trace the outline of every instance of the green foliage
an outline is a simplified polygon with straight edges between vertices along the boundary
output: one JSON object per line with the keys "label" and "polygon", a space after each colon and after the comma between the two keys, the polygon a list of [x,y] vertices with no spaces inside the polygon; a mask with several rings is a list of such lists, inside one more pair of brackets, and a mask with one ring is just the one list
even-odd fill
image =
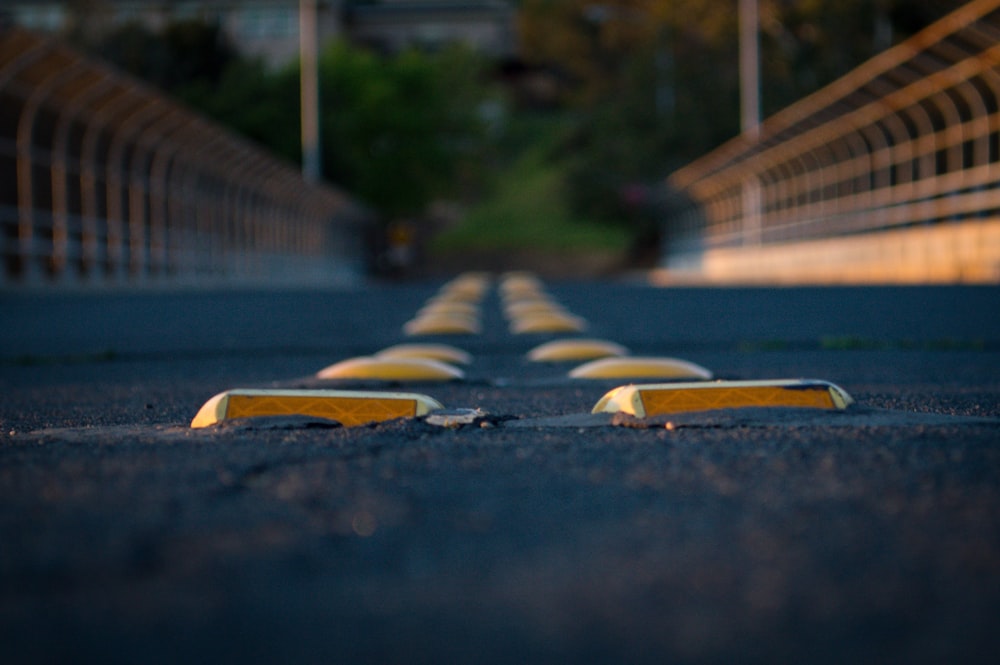
{"label": "green foliage", "polygon": [[[480,111],[491,96],[484,72],[488,63],[467,49],[457,47],[436,53],[409,51],[393,56],[383,56],[342,43],[333,43],[320,56],[321,134],[324,177],[388,216],[420,215],[431,199],[462,194],[482,180],[483,157],[489,150],[485,123]],[[134,23],[108,33],[93,48],[126,70],[160,87],[223,124],[251,138],[286,159],[297,162],[301,160],[299,70],[297,63],[279,71],[268,70],[262,61],[237,58],[221,36],[219,25],[194,20],[171,23],[158,34]]]}
{"label": "green foliage", "polygon": [[102,36],[99,43],[89,45],[107,59],[115,63],[126,71],[172,94],[193,84],[214,85],[218,83],[227,67],[237,59],[236,51],[225,40],[220,24],[194,20],[170,22],[162,32],[155,32],[140,23],[132,22],[123,25]]}
{"label": "green foliage", "polygon": [[[673,170],[715,148],[740,132],[737,0],[607,0],[598,4],[585,0],[523,0],[520,21],[525,59],[569,74],[572,85],[562,99],[571,106],[579,126],[570,144],[573,156],[568,173],[575,210],[603,219],[635,225],[634,212],[624,206],[619,193],[628,183],[659,182]],[[762,105],[765,117],[810,94],[941,15],[949,3],[916,0],[760,0]]]}
{"label": "green foliage", "polygon": [[485,127],[479,111],[488,94],[479,81],[482,64],[472,52],[457,48],[434,54],[408,51],[393,57],[383,57],[339,43],[325,50],[320,61],[323,152],[324,170],[328,178],[343,185],[379,209],[391,215],[418,214],[432,198],[452,193],[470,176],[470,171],[485,149]]}
{"label": "green foliage", "polygon": [[233,62],[223,71],[218,82],[213,84],[206,81],[195,81],[177,90],[175,94],[182,100],[229,127],[266,147],[277,155],[291,162],[298,163],[301,157],[300,121],[298,104],[288,102],[299,98],[299,87],[297,73],[271,73],[260,60],[241,60]]}
{"label": "green foliage", "polygon": [[580,215],[571,208],[564,156],[560,148],[565,140],[565,123],[558,118],[531,118],[516,121],[506,136],[506,151],[498,157],[503,168],[498,168],[489,195],[471,209],[460,225],[441,234],[434,241],[433,249],[446,252],[464,249],[485,250],[493,249],[510,250],[528,249],[563,252],[579,250],[600,250],[619,251],[626,248],[629,238],[622,229]]}

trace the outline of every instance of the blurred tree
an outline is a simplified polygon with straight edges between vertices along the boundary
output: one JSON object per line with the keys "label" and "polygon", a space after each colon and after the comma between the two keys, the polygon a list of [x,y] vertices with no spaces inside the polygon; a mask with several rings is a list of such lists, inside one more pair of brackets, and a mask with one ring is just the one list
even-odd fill
{"label": "blurred tree", "polygon": [[179,87],[175,94],[178,98],[269,149],[286,160],[298,163],[301,157],[300,123],[298,102],[299,86],[297,69],[276,73],[269,70],[261,59],[236,59],[230,63],[215,82],[199,79]]}
{"label": "blurred tree", "polygon": [[629,207],[635,205],[635,184],[651,180],[733,135],[738,127],[738,91],[735,11],[719,11],[719,4],[706,0],[678,0],[668,3],[645,0],[610,0],[606,2],[525,0],[520,18],[525,58],[532,64],[553,65],[572,74],[576,86],[564,100],[577,116],[577,128],[565,146],[570,194],[579,213],[615,221],[634,219]]}
{"label": "blurred tree", "polygon": [[518,29],[522,57],[530,63],[556,65],[572,79],[574,85],[565,101],[574,105],[590,105],[607,96],[614,88],[622,68],[638,49],[644,48],[655,36],[659,28],[658,22],[649,15],[651,0],[610,0],[603,2],[592,0],[523,0],[518,17]]}
{"label": "blurred tree", "polygon": [[164,74],[167,89],[175,89],[189,82],[203,81],[218,82],[231,63],[239,59],[238,53],[227,37],[219,21],[206,21],[199,19],[174,20],[167,24],[162,34],[162,38],[169,52],[170,70]]}
{"label": "blurred tree", "polygon": [[[548,66],[572,73],[574,86],[563,101],[579,121],[565,151],[569,158],[570,191],[579,211],[611,220],[634,220],[636,184],[654,181],[739,133],[738,26],[735,0],[523,0],[519,23],[524,58],[532,66]],[[841,76],[893,42],[901,40],[957,6],[949,0],[760,0],[763,111],[766,117]]]}
{"label": "blurred tree", "polygon": [[418,214],[435,197],[456,193],[456,188],[479,177],[476,172],[487,144],[482,107],[487,98],[483,82],[483,61],[469,50],[457,47],[431,54],[410,50],[395,56],[381,56],[338,43],[324,50],[320,60],[320,79],[324,173],[329,179],[342,184],[377,208],[393,215]]}
{"label": "blurred tree", "polygon": [[[433,198],[453,194],[482,178],[482,155],[487,148],[484,104],[488,99],[485,73],[487,62],[471,51],[458,47],[434,53],[411,51],[392,56],[383,56],[336,42],[321,53],[320,76],[324,176],[389,216],[419,215]],[[258,60],[241,58],[227,42],[218,24],[197,20],[172,21],[159,33],[137,23],[125,24],[108,32],[89,48],[129,72],[157,86],[291,161],[301,161],[298,64],[274,72]]]}
{"label": "blurred tree", "polygon": [[145,80],[170,93],[175,93],[191,85],[217,85],[229,65],[238,59],[238,54],[228,42],[219,24],[195,19],[169,22],[162,31],[153,31],[144,24],[134,21],[123,24],[104,33],[97,42],[85,44],[89,48],[126,71]]}

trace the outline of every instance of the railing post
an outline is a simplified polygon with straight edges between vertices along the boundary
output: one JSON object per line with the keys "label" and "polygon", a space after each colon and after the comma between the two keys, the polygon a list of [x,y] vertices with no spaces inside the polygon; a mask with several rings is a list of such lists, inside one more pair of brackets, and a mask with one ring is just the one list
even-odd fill
{"label": "railing post", "polygon": [[[76,229],[76,246],[72,252],[68,187],[69,182],[70,140],[71,130],[84,108],[98,96],[106,92],[110,84],[107,75],[101,70],[89,69],[90,80],[83,83],[76,93],[66,98],[61,106],[53,141],[53,224],[65,230],[66,236],[61,259],[67,263],[66,271],[69,271],[68,263],[73,254],[76,261],[73,278],[80,279],[84,270],[84,245],[86,234],[84,227],[87,224],[82,214],[82,210],[78,210],[76,217],[80,228]],[[77,177],[82,166],[80,155],[77,155]]]}
{"label": "railing post", "polygon": [[[167,106],[162,114],[141,130],[134,142],[129,171],[129,221],[130,271],[134,279],[145,279],[151,276],[153,259],[154,208],[155,204],[153,190],[156,185],[154,181],[154,169],[161,146],[171,138],[175,132],[183,126],[184,120],[183,114],[178,109]],[[145,157],[140,164],[138,162],[141,148],[145,148]]]}
{"label": "railing post", "polygon": [[[34,86],[20,110],[15,141],[18,202],[18,247],[21,280],[30,283],[40,281],[43,272],[38,262],[40,258],[38,246],[37,212],[35,206],[34,170],[36,166],[34,139],[35,122],[40,108],[57,84],[66,77],[67,72],[53,69],[45,73],[41,81]],[[5,69],[6,76],[13,76],[20,66],[22,70],[40,59],[44,51],[32,49],[16,61],[13,66]]]}

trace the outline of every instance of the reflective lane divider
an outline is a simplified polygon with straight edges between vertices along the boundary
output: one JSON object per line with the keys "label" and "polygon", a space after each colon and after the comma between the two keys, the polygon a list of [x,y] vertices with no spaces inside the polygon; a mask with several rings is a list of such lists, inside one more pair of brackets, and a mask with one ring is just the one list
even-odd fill
{"label": "reflective lane divider", "polygon": [[509,327],[512,334],[583,332],[587,326],[586,321],[579,317],[571,314],[549,313],[530,314],[513,320]]}
{"label": "reflective lane divider", "polygon": [[442,335],[475,335],[481,333],[481,325],[476,318],[452,314],[446,315],[440,314],[438,315],[419,316],[407,322],[404,326],[404,333],[409,336]]}
{"label": "reflective lane divider", "polygon": [[624,413],[644,417],[685,412],[755,407],[784,407],[844,410],[855,401],[840,387],[826,381],[797,379],[791,380],[733,381],[675,383],[620,386],[608,392],[594,406],[592,413]]}
{"label": "reflective lane divider", "polygon": [[383,358],[367,356],[344,360],[329,366],[317,372],[316,377],[322,379],[374,379],[396,381],[446,381],[464,379],[464,372],[460,369],[444,362],[428,358]]}
{"label": "reflective lane divider", "polygon": [[501,291],[501,302],[506,309],[521,303],[533,303],[554,304],[555,300],[540,287],[538,288],[526,288],[515,291]]}
{"label": "reflective lane divider", "polygon": [[528,359],[534,362],[557,362],[589,360],[607,357],[617,357],[626,356],[630,353],[627,348],[614,342],[605,340],[580,338],[578,339],[565,339],[548,342],[535,347],[529,351],[527,355]]}
{"label": "reflective lane divider", "polygon": [[533,300],[518,300],[504,307],[505,316],[508,320],[536,314],[565,314],[566,310],[556,303],[548,300]]}
{"label": "reflective lane divider", "polygon": [[241,418],[285,416],[304,416],[319,417],[335,421],[346,427],[350,427],[387,420],[423,416],[444,406],[429,396],[412,393],[345,391],[326,390],[234,389],[215,395],[202,406],[191,423],[192,428],[206,427],[224,420]]}
{"label": "reflective lane divider", "polygon": [[499,287],[505,315],[509,322],[509,330],[512,334],[547,333],[564,333],[583,332],[587,327],[586,320],[569,312],[556,301],[545,293],[541,281],[527,273],[515,273],[503,277]]}
{"label": "reflective lane divider", "polygon": [[476,304],[464,301],[453,301],[439,300],[434,302],[429,302],[422,307],[417,312],[417,317],[436,315],[456,315],[477,318],[480,314],[479,308]]}
{"label": "reflective lane divider", "polygon": [[470,353],[453,346],[442,344],[400,344],[385,348],[373,355],[379,359],[422,358],[441,361],[445,363],[467,365],[473,361]]}
{"label": "reflective lane divider", "polygon": [[507,301],[524,297],[533,297],[544,294],[545,288],[541,280],[532,276],[524,275],[511,277],[505,276],[501,277],[498,286],[498,291],[502,300]]}
{"label": "reflective lane divider", "polygon": [[701,379],[708,380],[713,378],[712,372],[706,368],[686,360],[667,357],[627,357],[611,357],[594,360],[579,366],[569,372],[569,377],[576,379],[643,378],[677,379]]}
{"label": "reflective lane divider", "polygon": [[509,289],[505,290],[501,288],[500,292],[501,302],[506,310],[521,303],[538,303],[550,305],[555,305],[555,300],[545,292],[543,288],[539,287],[525,287],[514,290]]}
{"label": "reflective lane divider", "polygon": [[481,300],[489,288],[491,283],[491,279],[488,273],[469,272],[462,274],[446,283],[439,292],[443,295],[449,296],[470,301],[477,301]]}
{"label": "reflective lane divider", "polygon": [[435,296],[431,298],[421,307],[413,318],[404,324],[403,331],[408,336],[455,335],[478,335],[482,332],[479,304],[491,284],[490,276],[486,273],[471,272],[463,274],[444,284]]}
{"label": "reflective lane divider", "polygon": [[541,292],[542,284],[540,280],[531,273],[522,271],[508,272],[501,276],[499,288],[502,297],[506,298],[516,296],[520,294]]}

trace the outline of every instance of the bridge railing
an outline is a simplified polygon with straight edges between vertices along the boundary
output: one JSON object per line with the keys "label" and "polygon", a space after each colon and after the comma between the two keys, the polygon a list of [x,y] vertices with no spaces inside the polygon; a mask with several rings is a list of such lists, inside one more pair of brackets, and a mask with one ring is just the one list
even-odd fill
{"label": "bridge railing", "polygon": [[298,170],[132,78],[80,54],[59,42],[15,29],[0,30],[0,285],[39,284],[123,284],[188,282],[352,279],[360,272],[364,259],[362,226],[366,218],[360,207],[336,188],[304,182]]}
{"label": "bridge railing", "polygon": [[755,133],[744,134],[670,175],[661,277],[667,280],[687,277],[729,281],[1000,281],[1000,0],[974,0],[906,41],[876,57],[825,88],[767,119]]}

